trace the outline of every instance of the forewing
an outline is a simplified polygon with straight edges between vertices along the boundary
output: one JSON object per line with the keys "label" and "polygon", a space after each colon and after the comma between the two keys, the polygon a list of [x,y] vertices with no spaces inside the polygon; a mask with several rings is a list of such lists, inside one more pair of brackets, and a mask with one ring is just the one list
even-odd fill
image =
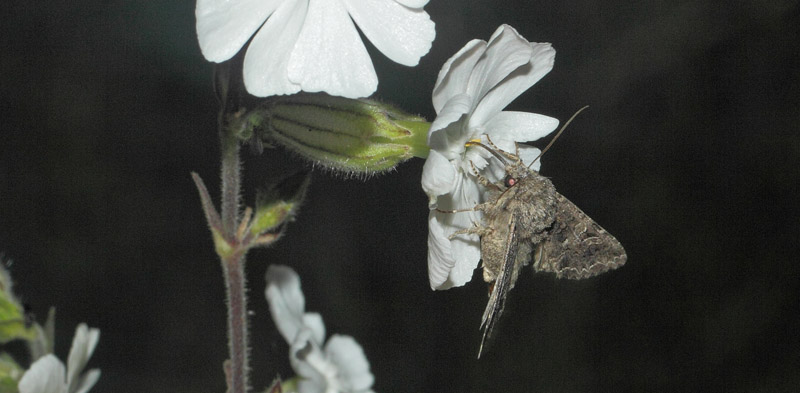
{"label": "forewing", "polygon": [[507,224],[509,229],[503,255],[504,259],[503,265],[493,284],[493,288],[486,308],[482,318],[481,327],[484,330],[479,350],[478,358],[480,358],[486,340],[491,337],[494,326],[501,315],[503,311],[504,305],[508,292],[513,285],[515,264],[519,243],[518,237],[516,231],[516,221],[514,215],[510,215]]}
{"label": "forewing", "polygon": [[534,270],[555,273],[559,278],[578,279],[588,278],[622,266],[626,261],[627,257],[624,248],[619,242],[576,206],[562,195],[556,194],[557,202],[557,212],[555,220],[547,238],[539,244],[534,254]]}

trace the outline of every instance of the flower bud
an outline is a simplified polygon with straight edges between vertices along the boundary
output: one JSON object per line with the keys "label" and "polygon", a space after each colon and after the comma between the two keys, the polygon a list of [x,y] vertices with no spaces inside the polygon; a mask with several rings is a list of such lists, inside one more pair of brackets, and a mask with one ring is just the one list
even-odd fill
{"label": "flower bud", "polygon": [[299,171],[274,182],[267,189],[259,189],[256,200],[256,208],[250,226],[250,231],[253,236],[258,236],[273,231],[292,218],[297,211],[304,198],[310,183],[310,174],[306,171]]}
{"label": "flower bud", "polygon": [[389,105],[366,99],[350,99],[322,94],[300,94],[271,99],[232,122],[231,126],[238,128],[239,138],[280,144],[318,165],[331,169],[357,175],[366,175],[391,169],[401,162],[413,157],[426,158],[429,150],[426,141],[430,124],[421,117],[405,113]]}
{"label": "flower bud", "polygon": [[[31,328],[29,321],[24,308],[13,293],[11,277],[5,267],[0,263],[0,342],[3,344],[16,339],[22,339],[33,340],[35,337],[35,330]],[[2,256],[0,256],[0,261],[2,262]]]}

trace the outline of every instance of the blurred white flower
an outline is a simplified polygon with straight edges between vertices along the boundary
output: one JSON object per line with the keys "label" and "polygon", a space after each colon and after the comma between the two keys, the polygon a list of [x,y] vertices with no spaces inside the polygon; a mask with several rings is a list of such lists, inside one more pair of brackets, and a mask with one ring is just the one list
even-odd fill
{"label": "blurred white flower", "polygon": [[393,61],[408,66],[416,66],[420,57],[428,52],[435,35],[434,24],[423,9],[428,0],[198,0],[196,5],[197,31],[201,51],[208,61],[221,62],[231,58],[253,37],[244,59],[244,80],[247,91],[256,96],[292,94],[299,91],[314,92],[322,91],[332,95],[354,98],[369,96],[377,89],[377,77],[371,61],[353,22],[357,24],[361,31],[379,50]]}
{"label": "blurred white flower", "polygon": [[77,327],[69,355],[66,370],[64,364],[52,354],[45,355],[34,362],[19,381],[18,388],[20,393],[84,393],[89,391],[99,379],[101,373],[99,369],[93,369],[81,375],[98,342],[100,333],[98,329],[89,329],[86,324],[81,324]]}
{"label": "blurred white flower", "polygon": [[369,392],[374,380],[369,368],[369,364],[360,345],[351,336],[335,335],[331,336],[327,343],[324,343],[325,329],[321,316],[316,313],[306,313],[304,296],[300,288],[299,276],[289,267],[278,265],[271,265],[266,272],[267,284],[266,295],[270,308],[271,315],[279,331],[290,345],[290,361],[293,368],[301,378],[297,385],[299,393]]}
{"label": "blurred white flower", "polygon": [[[481,140],[487,144],[487,137],[501,149],[515,153],[515,142],[534,141],[552,132],[558,126],[558,120],[544,115],[522,112],[502,111],[508,104],[548,73],[553,67],[555,51],[549,43],[530,43],[509,25],[501,25],[488,41],[472,40],[446,62],[439,73],[432,97],[437,116],[429,130],[428,143],[431,150],[423,169],[422,186],[430,198],[429,207],[445,210],[468,209],[486,200],[486,189],[478,183],[471,165],[494,182],[503,176],[502,167],[497,163],[488,166],[490,154],[479,147],[465,148],[465,142],[472,140]],[[474,234],[459,234],[450,241],[449,236],[459,230],[470,227],[482,219],[481,212],[445,213],[431,210],[429,217],[428,260],[430,286],[434,289],[445,289],[463,285],[470,280],[480,259],[479,237]],[[520,157],[528,164],[540,152],[533,147],[520,146]],[[538,161],[533,168],[538,170]]]}

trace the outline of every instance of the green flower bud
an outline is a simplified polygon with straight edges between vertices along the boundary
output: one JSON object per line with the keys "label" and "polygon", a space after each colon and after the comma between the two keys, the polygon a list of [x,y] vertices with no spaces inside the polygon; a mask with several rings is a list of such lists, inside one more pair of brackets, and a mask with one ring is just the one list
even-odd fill
{"label": "green flower bud", "polygon": [[351,174],[370,174],[387,170],[412,157],[426,158],[428,154],[427,135],[430,124],[421,117],[405,113],[390,105],[367,99],[350,99],[322,94],[301,94],[270,99],[258,107],[232,120],[231,125],[242,140],[254,140],[278,143],[319,165]]}
{"label": "green flower bud", "polygon": [[8,353],[2,353],[0,356],[0,392],[18,392],[17,387],[18,383],[25,371],[16,362]]}
{"label": "green flower bud", "polygon": [[24,309],[12,292],[12,282],[7,270],[0,264],[0,343],[5,343],[17,339],[33,340],[35,337],[35,331],[32,327],[30,321],[26,321],[26,317]]}
{"label": "green flower bud", "polygon": [[310,174],[304,170],[296,173],[286,176],[270,185],[267,189],[258,191],[256,202],[256,208],[250,226],[250,231],[252,235],[257,236],[274,230],[295,214],[305,196],[310,183]]}

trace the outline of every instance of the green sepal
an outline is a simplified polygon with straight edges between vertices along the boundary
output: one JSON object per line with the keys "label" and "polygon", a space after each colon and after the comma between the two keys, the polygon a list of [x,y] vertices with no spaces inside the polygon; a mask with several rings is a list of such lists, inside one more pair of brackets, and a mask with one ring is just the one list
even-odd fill
{"label": "green sepal", "polygon": [[297,375],[294,377],[287,380],[280,381],[280,386],[282,393],[298,393],[298,383],[300,379]]}
{"label": "green sepal", "polygon": [[230,255],[231,253],[235,251],[234,249],[225,237],[224,237],[220,231],[215,228],[211,228],[212,236],[213,241],[217,255],[223,258]]}
{"label": "green sepal", "polygon": [[18,383],[25,371],[25,370],[20,367],[9,354],[4,352],[5,353],[0,354],[0,393],[14,393],[18,392]]}
{"label": "green sepal", "polygon": [[368,174],[385,171],[393,168],[399,163],[414,157],[426,158],[428,154],[427,135],[430,125],[424,118],[406,113],[390,105],[369,99],[351,99],[320,94],[301,94],[270,99],[254,109],[231,119],[230,125],[241,141],[250,141],[256,138],[267,143],[276,142],[318,165],[350,174]]}
{"label": "green sepal", "polygon": [[304,198],[310,183],[310,173],[306,171],[300,171],[280,179],[264,190],[259,190],[257,194],[255,211],[250,228],[250,233],[255,236],[273,231],[293,216]]}

